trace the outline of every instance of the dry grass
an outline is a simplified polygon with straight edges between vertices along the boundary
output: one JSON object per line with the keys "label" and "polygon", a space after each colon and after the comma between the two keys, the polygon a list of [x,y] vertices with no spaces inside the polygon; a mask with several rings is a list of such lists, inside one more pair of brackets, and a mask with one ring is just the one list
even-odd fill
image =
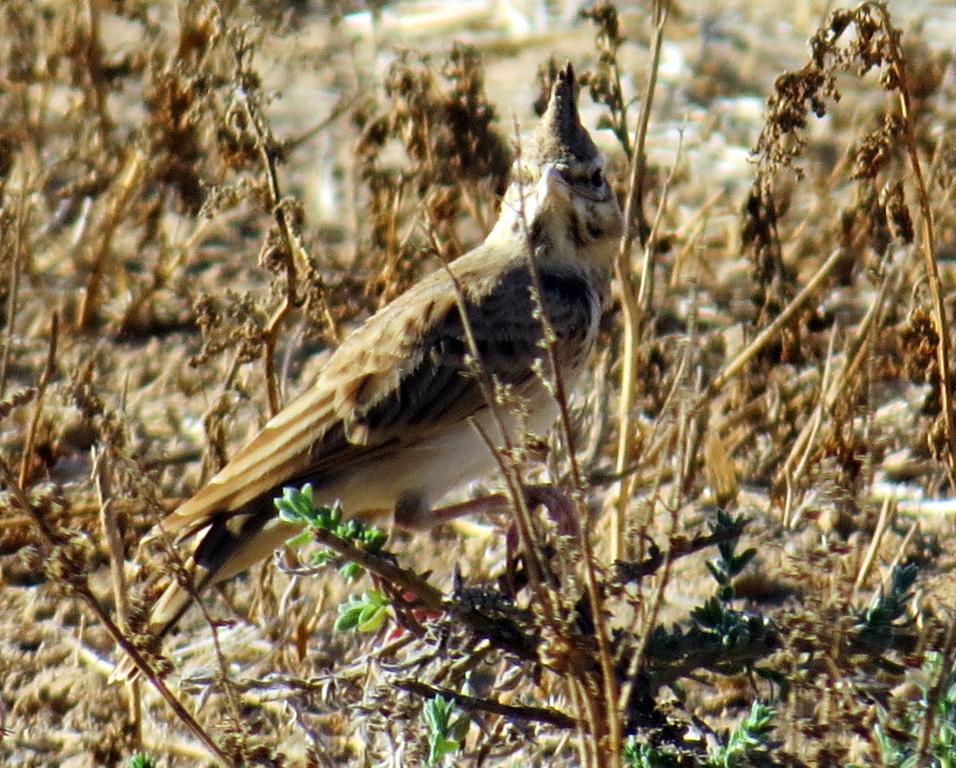
{"label": "dry grass", "polygon": [[[952,527],[956,466],[951,357],[956,244],[956,70],[953,8],[939,2],[917,18],[872,3],[818,18],[814,3],[673,7],[656,41],[653,11],[596,9],[587,20],[556,3],[543,21],[531,3],[507,17],[471,4],[437,19],[413,5],[384,5],[374,25],[351,5],[276,4],[197,0],[174,3],[8,0],[0,14],[0,755],[7,765],[116,766],[141,750],[165,765],[419,765],[429,749],[422,704],[440,692],[472,721],[454,765],[621,765],[649,765],[702,765],[756,700],[774,707],[773,728],[747,757],[719,765],[895,765],[885,734],[931,766],[954,668]],[[529,128],[551,72],[552,55],[587,73],[581,109],[610,159],[611,177],[635,216],[618,262],[618,294],[587,389],[571,400],[545,459],[507,466],[510,483],[548,481],[569,489],[587,536],[561,539],[535,510],[521,511],[523,557],[509,563],[503,525],[393,534],[383,556],[318,530],[315,538],[374,574],[350,585],[331,568],[302,570],[311,550],[288,552],[236,581],[189,618],[161,650],[138,633],[164,559],[137,571],[137,541],[314,376],[341,335],[424,273],[468,250],[489,230],[515,146],[514,121]],[[334,632],[338,604],[374,585],[391,599],[385,625],[371,633]],[[105,686],[122,646],[153,671],[137,687]]]}

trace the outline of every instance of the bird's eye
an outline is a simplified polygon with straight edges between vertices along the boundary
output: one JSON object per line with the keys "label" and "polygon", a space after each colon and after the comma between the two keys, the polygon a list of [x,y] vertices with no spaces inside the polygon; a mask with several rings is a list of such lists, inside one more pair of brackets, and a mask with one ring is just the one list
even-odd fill
{"label": "bird's eye", "polygon": [[600,169],[596,169],[590,178],[590,182],[594,187],[598,187],[603,185],[604,180],[602,172]]}

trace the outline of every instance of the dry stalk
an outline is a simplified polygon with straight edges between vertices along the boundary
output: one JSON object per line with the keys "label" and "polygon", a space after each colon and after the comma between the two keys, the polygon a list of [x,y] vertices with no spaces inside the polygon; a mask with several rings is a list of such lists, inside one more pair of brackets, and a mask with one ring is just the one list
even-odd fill
{"label": "dry stalk", "polygon": [[940,404],[948,447],[946,460],[951,488],[956,489],[956,427],[954,423],[950,361],[950,332],[947,320],[936,256],[933,216],[920,162],[913,123],[910,91],[907,78],[905,62],[885,2],[873,3],[880,15],[888,48],[889,57],[899,84],[898,91],[906,150],[915,179],[921,214],[921,249],[924,261],[925,276],[929,290],[938,342],[936,347],[939,381]]}
{"label": "dry stalk", "polygon": [[104,74],[103,49],[101,42],[101,32],[100,13],[102,3],[98,0],[85,0],[84,7],[87,27],[85,41],[86,46],[84,61],[86,68],[85,74],[88,79],[89,92],[93,109],[99,120],[99,129],[108,147],[112,123],[107,108],[107,83]]}
{"label": "dry stalk", "polygon": [[[294,254],[296,246],[282,203],[282,198],[277,169],[277,153],[274,139],[257,106],[253,104],[247,89],[243,88],[241,92],[242,104],[255,136],[267,182],[269,206],[285,246],[280,251],[285,272],[285,293],[279,306],[270,317],[263,336],[263,353],[270,417],[275,416],[282,408],[279,380],[274,369],[274,353],[280,329],[287,316],[299,302],[297,295],[297,273]],[[241,83],[246,77],[243,59],[243,51],[237,47],[234,52],[236,58],[237,78]]]}
{"label": "dry stalk", "polygon": [[[664,555],[649,603],[642,606],[644,617],[643,626],[638,632],[639,640],[629,662],[624,684],[621,689],[618,705],[622,710],[626,707],[631,695],[638,673],[642,668],[648,643],[653,633],[663,603],[664,591],[669,581],[675,552],[675,537],[679,527],[680,498],[691,452],[689,448],[690,438],[689,426],[695,412],[691,404],[685,397],[679,404],[681,413],[676,434],[673,436],[677,446],[675,461],[677,468],[672,484],[672,497],[667,505],[670,516],[670,529],[668,533],[668,548]],[[689,346],[685,346],[680,368],[682,372],[686,370],[689,357]]]}
{"label": "dry stalk", "polygon": [[40,419],[42,413],[44,396],[47,388],[55,372],[56,357],[59,335],[59,314],[55,310],[51,317],[50,332],[50,339],[45,367],[36,386],[37,393],[33,405],[33,410],[26,437],[17,480],[18,487],[22,489],[26,488],[29,469]]}
{"label": "dry stalk", "polygon": [[698,399],[697,408],[701,408],[735,376],[771,341],[815,294],[836,267],[844,258],[843,248],[836,248],[818,269],[804,287],[788,304],[779,315],[756,336],[753,341],[717,374]]}
{"label": "dry stalk", "polygon": [[[282,407],[280,382],[275,370],[275,350],[283,324],[290,312],[301,304],[303,298],[299,290],[299,268],[308,273],[309,259],[295,229],[290,222],[280,184],[277,166],[280,159],[279,147],[260,106],[252,97],[251,79],[246,69],[246,50],[244,41],[233,45],[236,70],[235,78],[241,87],[237,90],[250,127],[255,137],[267,183],[268,204],[283,244],[282,248],[278,250],[285,273],[285,293],[280,304],[271,315],[263,333],[263,357],[270,413],[270,417],[276,415]],[[338,333],[327,302],[323,299],[323,313],[328,327],[335,341],[338,341]],[[319,274],[310,274],[311,279],[320,280]],[[220,7],[220,13],[225,20],[225,15]]]}
{"label": "dry stalk", "polygon": [[[650,316],[650,303],[653,290],[653,257],[660,225],[667,201],[668,191],[679,163],[680,145],[677,151],[678,157],[662,187],[659,203],[645,243],[640,288],[637,299],[639,327],[631,330],[625,319],[625,348],[630,338],[632,345],[630,357],[625,358],[621,381],[626,374],[631,382],[627,391],[629,396],[625,397],[622,389],[619,417],[621,421],[616,470],[623,475],[613,498],[611,529],[611,560],[616,561],[625,558],[627,554],[623,551],[624,524],[628,507],[637,485],[636,473],[623,471],[626,462],[635,463],[636,441],[636,429],[631,429],[630,424],[625,424],[625,419],[629,419],[633,406],[633,402],[627,405],[625,416],[625,400],[633,401],[637,361],[636,347],[643,333],[644,319]],[[613,554],[616,546],[618,553]]]}
{"label": "dry stalk", "polygon": [[[796,522],[791,517],[792,495],[797,483],[803,474],[820,425],[824,415],[829,415],[855,378],[870,355],[889,287],[902,273],[898,266],[885,275],[876,299],[871,303],[845,355],[850,359],[834,382],[828,374],[830,369],[829,358],[821,384],[820,397],[814,412],[795,440],[781,471],[787,485],[787,491],[782,523],[785,527],[791,527]],[[795,469],[791,469],[799,454],[802,458]]]}
{"label": "dry stalk", "polygon": [[[496,442],[487,435],[475,419],[470,422],[493,455],[506,482],[509,500],[514,511],[519,534],[529,560],[527,564],[529,584],[544,610],[545,620],[553,627],[557,610],[549,591],[544,586],[544,565],[540,558],[540,553],[533,543],[536,539],[534,532],[534,522],[524,494],[520,473],[515,465],[515,453],[509,432],[499,408],[494,383],[485,366],[473,332],[462,287],[447,263],[443,259],[442,264],[452,284],[468,350],[473,359],[478,382],[501,437],[504,455]],[[428,232],[437,247],[437,235],[429,221]]]}
{"label": "dry stalk", "polygon": [[[69,574],[69,580],[64,580],[63,585],[81,600],[101,623],[116,644],[120,646],[136,666],[147,678],[181,721],[206,747],[216,758],[228,765],[239,765],[226,754],[159,677],[135,645],[111,619],[108,612],[94,595],[85,576],[78,574]],[[46,546],[52,550],[58,549],[67,543],[63,535],[53,530],[47,520],[31,502],[8,466],[0,460],[0,472],[11,492],[14,501],[34,522]]]}
{"label": "dry stalk", "polygon": [[395,687],[412,693],[424,699],[431,699],[438,694],[452,700],[463,709],[470,712],[487,712],[511,720],[543,723],[561,729],[577,728],[578,722],[564,713],[546,707],[508,705],[484,698],[465,695],[452,690],[436,688],[411,678],[394,681]]}
{"label": "dry stalk", "polygon": [[[109,474],[107,464],[107,454],[104,449],[94,447],[91,451],[91,473],[100,511],[100,521],[108,552],[111,582],[117,618],[117,627],[124,633],[129,631],[126,618],[129,614],[128,590],[124,567],[124,551],[122,539],[117,523],[113,497],[109,484]],[[137,679],[132,681],[130,687],[129,714],[136,745],[142,745],[142,704],[140,684]]]}
{"label": "dry stalk", "polygon": [[[107,263],[110,256],[113,237],[134,196],[140,191],[148,160],[146,153],[139,147],[134,147],[129,153],[121,170],[117,176],[115,187],[104,203],[105,210],[96,228],[98,235],[96,245],[91,257],[90,273],[77,312],[75,324],[78,330],[88,330],[95,318],[101,284],[108,270]],[[88,0],[94,5],[94,0]]]}
{"label": "dry stalk", "polygon": [[14,224],[14,241],[9,257],[10,261],[9,284],[6,300],[7,304],[7,315],[5,325],[3,350],[0,356],[0,401],[5,395],[10,359],[14,342],[14,329],[17,312],[20,279],[22,270],[25,239],[24,234],[28,217],[27,203],[29,198],[27,190],[33,185],[27,180],[17,199],[16,214]]}
{"label": "dry stalk", "polygon": [[[792,525],[791,515],[793,494],[797,482],[803,474],[808,462],[819,431],[822,425],[826,399],[830,392],[836,339],[839,326],[836,322],[831,330],[825,362],[820,384],[817,403],[810,418],[806,423],[792,446],[782,471],[785,478],[787,490],[781,525],[786,529]],[[790,466],[802,450],[802,454],[795,469],[791,471]]]}
{"label": "dry stalk", "polygon": [[[896,504],[894,499],[887,497],[882,504],[877,524],[853,585],[853,593],[856,594],[865,582],[871,569],[884,535],[896,513]],[[901,552],[906,547],[900,547]]]}
{"label": "dry stalk", "polygon": [[101,448],[93,448],[91,455],[91,472],[100,510],[100,519],[109,558],[111,582],[118,618],[117,625],[126,630],[126,617],[129,611],[128,591],[123,564],[124,560],[123,542],[117,524],[112,495],[109,483],[109,471],[107,465],[107,456]]}
{"label": "dry stalk", "polygon": [[[606,765],[606,755],[610,756],[612,765],[619,765],[623,737],[620,713],[617,707],[617,683],[614,671],[604,608],[603,590],[599,587],[595,557],[590,538],[590,526],[577,524],[574,529],[583,558],[586,591],[596,639],[600,673],[599,687],[603,700],[599,718],[594,725],[601,729],[590,731],[595,743],[597,767]],[[584,502],[585,488],[576,455],[568,406],[567,392],[557,356],[556,335],[543,299],[543,289],[534,246],[525,210],[525,196],[523,190],[519,197],[519,218],[526,243],[526,252],[531,280],[532,300],[538,309],[545,349],[548,356],[548,372],[559,411],[559,422],[567,456],[573,485],[572,501],[580,520],[588,521],[589,517]],[[521,161],[520,130],[515,117],[516,163]],[[580,679],[586,701],[590,692],[583,675]],[[601,726],[605,726],[608,739],[607,752],[601,746],[605,731]],[[592,705],[587,708],[593,719]]]}
{"label": "dry stalk", "polygon": [[[192,602],[198,607],[206,624],[210,631],[210,636],[225,694],[226,700],[234,726],[245,739],[249,734],[241,714],[241,708],[230,676],[228,663],[219,638],[219,628],[201,597],[193,579],[193,575],[187,567],[168,533],[159,527],[159,539],[163,545],[166,556],[173,569],[173,578],[177,580],[180,586],[187,591]],[[137,662],[136,666],[142,671],[142,667]]]}
{"label": "dry stalk", "polygon": [[[633,241],[636,233],[641,238],[641,232],[634,233],[634,224],[642,207],[642,189],[646,168],[645,143],[660,62],[660,53],[663,40],[663,31],[670,9],[670,0],[655,0],[653,8],[654,28],[651,44],[651,61],[635,134],[634,147],[624,211],[624,229],[615,266],[615,272],[621,288],[621,301],[624,326],[623,337],[621,385],[619,411],[619,437],[616,466],[616,471],[621,474],[632,459],[636,436],[631,424],[631,413],[633,409],[638,347],[642,330],[641,307],[633,286],[631,257]],[[623,540],[626,510],[629,496],[623,484],[617,490],[616,503],[611,512],[610,560],[619,560],[623,555]]]}

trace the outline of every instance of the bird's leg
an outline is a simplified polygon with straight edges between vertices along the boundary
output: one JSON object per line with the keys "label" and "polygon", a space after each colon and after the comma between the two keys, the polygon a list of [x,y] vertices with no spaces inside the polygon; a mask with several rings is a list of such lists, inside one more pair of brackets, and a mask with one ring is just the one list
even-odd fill
{"label": "bird's leg", "polygon": [[[523,487],[524,500],[530,510],[542,505],[555,525],[559,536],[575,536],[579,530],[573,504],[566,493],[554,485],[543,484]],[[495,493],[457,504],[430,510],[427,515],[429,525],[452,521],[462,516],[475,514],[509,512],[512,508],[511,500],[507,494]],[[526,581],[518,572],[519,542],[516,527],[513,523],[507,527],[505,534],[506,555],[505,590],[513,596]]]}
{"label": "bird's leg", "polygon": [[[532,509],[538,506],[543,506],[556,526],[559,534],[563,536],[575,536],[578,530],[574,506],[564,491],[553,485],[542,484],[523,487],[523,491],[526,504]],[[505,512],[511,510],[511,502],[507,494],[498,493],[480,497],[461,503],[430,510],[427,515],[429,524],[436,524],[453,520],[466,515]]]}
{"label": "bird's leg", "polygon": [[548,484],[542,484],[526,487],[524,491],[526,502],[530,508],[543,506],[556,527],[559,535],[564,536],[576,536],[578,532],[578,524],[573,503],[566,493],[556,486]]}
{"label": "bird's leg", "polygon": [[469,500],[468,501],[431,510],[428,514],[430,524],[437,524],[451,521],[466,515],[495,513],[508,511],[510,507],[510,501],[506,495],[501,493],[496,493]]}
{"label": "bird's leg", "polygon": [[[577,534],[578,528],[574,506],[566,493],[554,485],[542,484],[523,488],[526,505],[532,510],[540,506],[544,507],[548,515],[554,523],[559,536],[573,536]],[[527,584],[527,573],[518,567],[519,557],[519,538],[516,526],[513,522],[507,529],[505,538],[506,546],[506,563],[504,589],[513,596]],[[554,553],[552,544],[544,544],[543,552],[547,561]],[[557,578],[549,570],[547,576],[555,587],[559,584]]]}

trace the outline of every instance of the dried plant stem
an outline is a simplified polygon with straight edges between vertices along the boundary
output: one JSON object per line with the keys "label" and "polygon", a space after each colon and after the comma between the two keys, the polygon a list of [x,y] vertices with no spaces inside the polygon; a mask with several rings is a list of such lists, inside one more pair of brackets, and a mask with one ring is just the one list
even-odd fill
{"label": "dried plant stem", "polygon": [[[667,200],[667,193],[678,163],[676,161],[662,187],[659,203],[645,244],[640,287],[637,300],[639,309],[637,315],[639,325],[632,334],[625,328],[625,346],[631,340],[631,353],[624,364],[631,369],[625,372],[631,380],[628,390],[629,400],[633,400],[637,361],[636,346],[642,336],[645,325],[643,321],[650,313],[650,299],[653,289],[653,256],[660,224]],[[630,553],[624,552],[624,523],[628,505],[634,493],[638,479],[636,473],[624,471],[627,465],[635,463],[636,442],[636,430],[632,430],[628,424],[626,429],[622,426],[620,430],[616,471],[621,477],[614,498],[612,513],[617,515],[617,522],[612,521],[612,551],[616,543],[619,553],[615,556],[612,552],[612,560],[616,561],[627,557]],[[620,419],[630,418],[632,403],[627,405],[626,416],[624,412],[624,399],[622,390]]]}
{"label": "dried plant stem", "polygon": [[59,314],[54,310],[51,320],[47,359],[43,372],[37,384],[37,393],[34,401],[32,414],[27,433],[20,464],[18,478],[18,486],[22,489],[27,488],[27,479],[38,427],[42,411],[45,392],[55,372],[55,365],[59,334]]}
{"label": "dried plant stem", "polygon": [[[676,550],[676,535],[679,529],[679,519],[680,499],[689,462],[694,452],[690,448],[692,435],[691,424],[695,411],[685,397],[679,404],[680,417],[674,439],[677,444],[675,454],[676,468],[671,500],[667,504],[670,515],[670,529],[668,533],[668,549],[664,554],[663,559],[649,604],[645,603],[643,625],[638,633],[640,638],[628,664],[625,682],[622,686],[618,705],[622,710],[626,707],[638,674],[643,666],[649,640],[657,624],[665,592],[670,576]],[[688,347],[685,347],[681,368],[682,372],[687,370]],[[691,330],[693,335],[694,314],[691,316]]]}
{"label": "dried plant stem", "polygon": [[[633,284],[631,258],[634,237],[644,238],[640,230],[638,212],[642,210],[642,189],[646,166],[645,143],[660,62],[660,53],[663,40],[663,31],[670,9],[669,0],[654,0],[654,12],[655,25],[651,45],[651,61],[636,129],[627,195],[624,210],[624,228],[615,265],[615,271],[620,287],[624,327],[623,336],[621,387],[619,409],[619,438],[615,471],[622,473],[630,462],[635,447],[635,434],[631,424],[631,413],[634,401],[638,347],[641,333],[641,306]],[[622,558],[626,508],[630,497],[623,482],[617,490],[616,502],[611,511],[609,555],[612,561]],[[635,221],[639,225],[635,234]]]}
{"label": "dried plant stem", "polygon": [[[617,682],[615,677],[603,604],[603,594],[598,582],[589,526],[576,524],[575,531],[583,558],[586,591],[591,615],[594,622],[600,673],[598,684],[603,701],[600,713],[593,710],[586,677],[580,678],[584,693],[583,700],[588,702],[588,718],[592,725],[591,736],[595,741],[595,766],[607,765],[605,758],[608,753],[615,762],[621,750],[622,737],[620,712],[617,708]],[[526,245],[526,252],[531,280],[531,296],[539,312],[545,351],[548,357],[548,373],[559,412],[559,423],[569,465],[574,491],[572,501],[580,520],[587,521],[588,516],[584,501],[585,488],[576,455],[568,406],[567,391],[557,355],[555,331],[543,299],[544,293],[534,245],[525,210],[523,189],[519,199],[519,216]],[[520,129],[515,117],[517,162],[521,162]],[[604,735],[608,736],[610,749],[606,752],[600,745]]]}
{"label": "dried plant stem", "polygon": [[[298,263],[306,274],[314,271],[309,269],[310,261],[289,219],[282,193],[277,168],[279,157],[278,146],[270,128],[258,105],[251,96],[249,87],[240,88],[243,108],[256,140],[267,182],[269,207],[283,244],[280,252],[285,272],[285,293],[281,303],[272,314],[263,333],[263,358],[270,416],[275,416],[282,408],[280,381],[275,369],[275,351],[284,322],[292,310],[301,304],[303,298],[298,292],[299,274]],[[246,84],[245,48],[239,43],[233,51],[235,57],[238,82]],[[337,328],[326,303],[323,299],[325,320],[332,336],[338,341]],[[320,280],[319,274],[309,274],[311,279]]]}
{"label": "dried plant stem", "polygon": [[[91,473],[100,510],[100,520],[109,558],[111,582],[113,592],[118,628],[124,632],[128,631],[126,620],[129,610],[128,592],[124,568],[124,551],[122,539],[117,523],[112,494],[109,485],[109,474],[107,464],[107,453],[101,448],[93,448],[91,462],[92,466]],[[143,743],[142,724],[142,702],[139,678],[130,681],[129,714],[135,741],[139,746]]]}
{"label": "dried plant stem", "polygon": [[888,496],[883,502],[876,527],[865,555],[858,571],[853,587],[853,593],[856,594],[863,585],[871,569],[881,542],[890,522],[896,514],[896,500]]}
{"label": "dried plant stem", "polygon": [[[21,192],[17,201],[17,210],[15,222],[14,242],[10,255],[11,263],[6,301],[7,305],[7,314],[4,332],[5,339],[0,357],[0,401],[4,398],[6,390],[10,359],[14,342],[14,328],[17,312],[20,278],[23,265],[24,232],[26,228],[28,215],[27,203],[29,196],[25,188]],[[29,183],[24,187],[30,187]]]}
{"label": "dried plant stem", "polygon": [[881,18],[888,47],[889,56],[899,84],[898,91],[907,154],[915,179],[921,214],[921,250],[924,261],[925,275],[932,305],[933,317],[938,340],[936,348],[939,382],[940,406],[947,442],[946,462],[951,487],[956,491],[956,427],[954,423],[950,361],[950,337],[936,256],[933,216],[919,158],[912,117],[911,100],[904,59],[886,5],[880,2],[874,4]]}
{"label": "dried plant stem", "polygon": [[199,723],[151,668],[145,659],[117,625],[113,623],[108,614],[92,593],[87,582],[74,587],[76,593],[91,610],[113,639],[132,660],[137,668],[143,673],[184,725],[202,742],[215,758],[228,765],[240,765],[218,746],[210,734]]}
{"label": "dried plant stem", "polygon": [[109,557],[112,589],[119,619],[117,624],[125,630],[125,618],[129,608],[128,593],[123,564],[124,560],[123,543],[117,524],[112,495],[109,485],[109,474],[106,455],[102,449],[93,448],[91,461],[92,467],[91,472],[99,506],[103,531]]}
{"label": "dried plant stem", "polygon": [[[106,610],[92,592],[86,578],[78,574],[70,574],[71,578],[63,584],[86,605],[113,639],[125,652],[140,671],[146,676],[184,725],[197,736],[215,757],[227,765],[238,765],[225,753],[152,669],[133,643],[113,621]],[[47,546],[52,550],[64,545],[66,541],[62,535],[52,529],[49,523],[30,501],[21,485],[16,481],[7,465],[0,461],[0,472],[12,493],[13,500],[33,521]]]}
{"label": "dried plant stem", "polygon": [[817,406],[797,437],[781,470],[787,485],[787,491],[782,523],[783,527],[791,527],[795,522],[791,514],[793,490],[804,472],[818,431],[825,415],[829,415],[856,377],[870,353],[884,303],[891,283],[895,283],[901,272],[897,267],[883,281],[878,294],[857,329],[855,337],[847,352],[848,362],[834,381],[830,375],[832,351],[828,358]]}
{"label": "dried plant stem", "polygon": [[[477,421],[472,420],[472,425],[486,444],[497,462],[507,485],[509,499],[515,512],[515,521],[528,560],[527,564],[529,584],[550,626],[555,624],[556,608],[549,591],[543,585],[545,568],[538,551],[533,545],[535,539],[533,519],[522,489],[522,480],[514,460],[515,453],[510,434],[500,410],[494,383],[485,366],[468,316],[466,302],[462,286],[448,264],[443,261],[443,266],[455,291],[455,299],[469,353],[473,359],[479,385],[501,439],[504,455],[496,442],[485,432]],[[427,230],[436,248],[440,254],[436,231],[429,220]]]}
{"label": "dried plant stem", "polygon": [[423,698],[432,698],[437,695],[450,699],[465,710],[471,712],[485,712],[502,716],[510,720],[543,723],[561,729],[575,728],[579,724],[575,719],[557,710],[544,707],[507,705],[489,699],[466,695],[447,689],[440,689],[410,678],[394,681],[395,687],[407,691]]}
{"label": "dried plant stem", "polygon": [[81,330],[88,330],[96,314],[96,309],[102,282],[107,270],[107,265],[110,255],[113,237],[134,196],[140,192],[148,158],[144,151],[138,147],[134,147],[130,152],[117,178],[111,194],[106,197],[101,220],[95,225],[98,236],[91,257],[91,267],[86,286],[77,311],[75,326]]}
{"label": "dried plant stem", "polygon": [[[787,490],[781,524],[785,529],[791,527],[795,522],[791,515],[794,489],[799,479],[803,475],[811,456],[811,452],[823,423],[823,417],[825,412],[829,415],[831,381],[833,373],[834,349],[839,325],[835,323],[832,328],[816,406],[792,446],[782,470],[786,483]],[[800,457],[795,469],[790,469],[799,454]]]}
{"label": "dried plant stem", "polygon": [[297,277],[294,254],[295,245],[283,206],[276,165],[277,159],[271,132],[262,126],[258,112],[252,104],[250,97],[246,93],[243,102],[250,123],[254,130],[268,183],[269,201],[272,213],[285,247],[281,249],[286,277],[286,292],[280,305],[271,316],[264,333],[263,357],[270,413],[270,417],[276,415],[282,407],[279,380],[274,368],[274,355],[280,329],[285,319],[298,302],[297,293]]}
{"label": "dried plant stem", "polygon": [[697,405],[701,406],[718,392],[746,366],[748,362],[766,346],[813,296],[845,256],[843,248],[837,248],[829,256],[804,287],[772,322],[765,327],[749,345],[718,373],[699,398]]}

